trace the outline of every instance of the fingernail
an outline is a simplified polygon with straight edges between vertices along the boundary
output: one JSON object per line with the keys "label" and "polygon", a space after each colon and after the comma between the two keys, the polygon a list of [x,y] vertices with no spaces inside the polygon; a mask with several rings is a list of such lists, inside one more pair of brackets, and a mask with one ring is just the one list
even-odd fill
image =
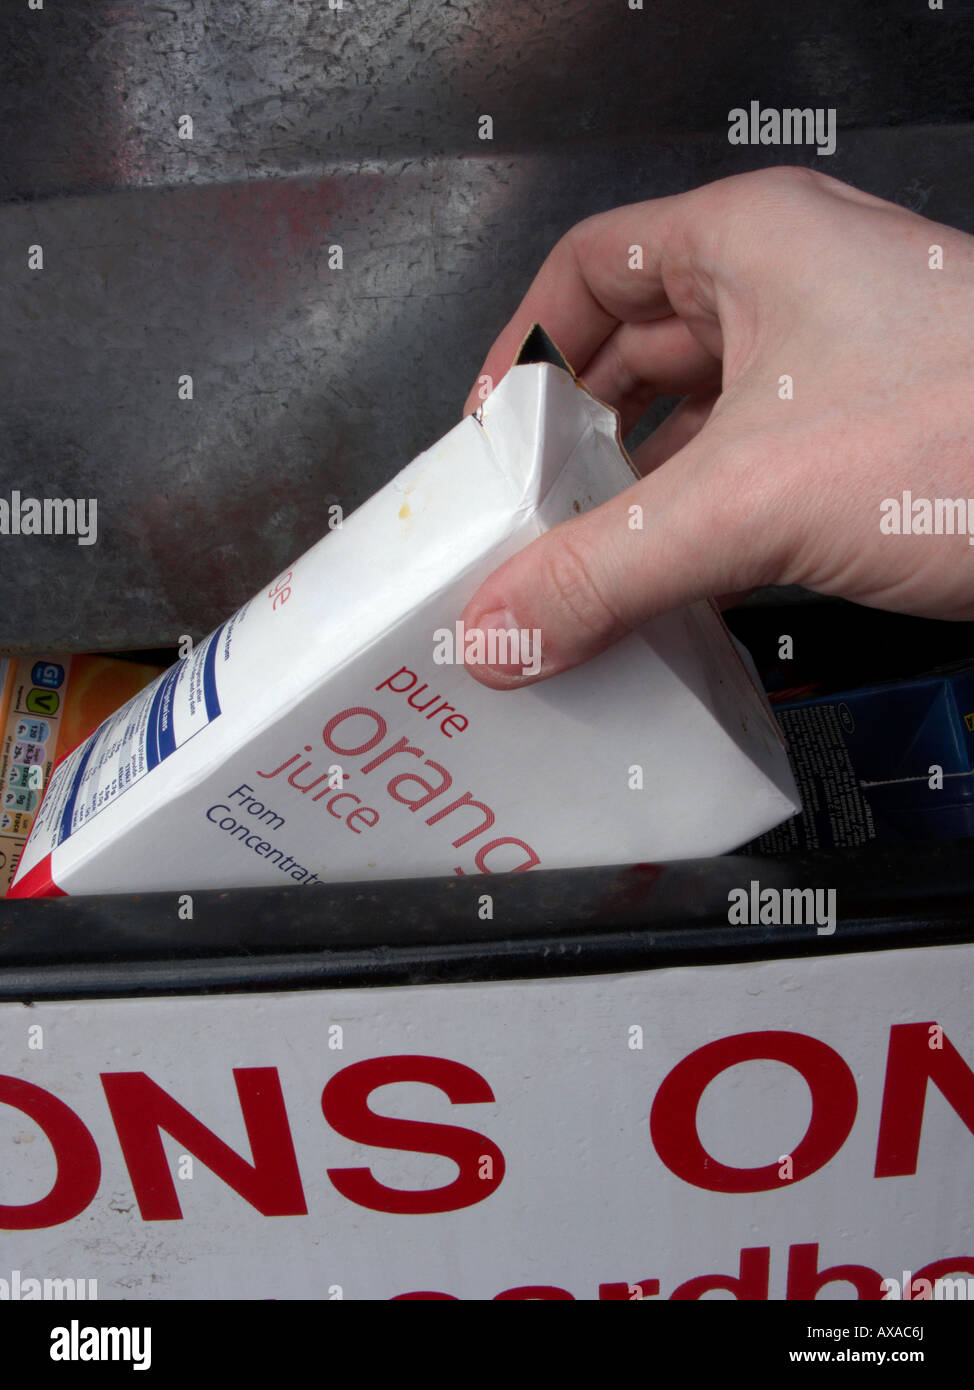
{"label": "fingernail", "polygon": [[464,639],[464,663],[473,666],[486,666],[504,676],[519,680],[536,676],[541,668],[540,629],[521,630],[514,615],[506,607],[492,610],[481,615],[475,625],[466,627]]}

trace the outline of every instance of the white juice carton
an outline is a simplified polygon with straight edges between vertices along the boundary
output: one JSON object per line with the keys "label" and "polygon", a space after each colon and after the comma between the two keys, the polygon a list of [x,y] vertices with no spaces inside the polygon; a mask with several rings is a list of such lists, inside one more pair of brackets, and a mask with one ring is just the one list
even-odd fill
{"label": "white juice carton", "polygon": [[617,416],[587,392],[536,325],[507,374],[477,413],[463,420],[147,689],[128,702],[55,769],[22,857],[10,896],[138,892],[504,872],[704,856],[728,852],[801,809],[785,751],[769,709],[713,605],[704,601],[652,620],[585,665],[529,687],[503,692],[482,687],[464,668],[459,615],[486,575],[536,536],[632,485],[635,473],[619,442]]}

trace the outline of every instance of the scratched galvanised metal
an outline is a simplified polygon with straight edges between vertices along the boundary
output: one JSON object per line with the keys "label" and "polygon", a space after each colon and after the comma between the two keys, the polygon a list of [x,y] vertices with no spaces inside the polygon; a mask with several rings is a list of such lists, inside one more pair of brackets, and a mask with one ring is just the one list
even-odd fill
{"label": "scratched galvanised metal", "polygon": [[[972,97],[964,53],[972,18],[889,1],[790,8],[774,3],[657,0],[641,9],[576,0],[441,4],[436,0],[386,0],[383,4],[186,0],[157,4],[76,0],[69,6],[7,6],[0,20],[0,380],[3,390],[0,495],[96,497],[99,539],[86,547],[67,537],[4,537],[0,651],[148,647],[204,634],[323,533],[331,504],[351,510],[454,423],[485,352],[557,236],[587,214],[783,159],[780,149],[728,145],[727,110],[746,101],[836,107],[840,138],[834,156],[794,149],[783,153],[960,226],[974,227]],[[43,247],[43,271],[28,268],[28,249]],[[179,380],[192,377],[193,400],[179,399]],[[493,139],[481,140],[483,114],[492,117]]]}

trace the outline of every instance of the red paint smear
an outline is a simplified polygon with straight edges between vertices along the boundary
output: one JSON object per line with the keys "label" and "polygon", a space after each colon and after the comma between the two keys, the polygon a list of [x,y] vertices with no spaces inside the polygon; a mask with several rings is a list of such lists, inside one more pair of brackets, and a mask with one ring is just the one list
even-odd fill
{"label": "red paint smear", "polygon": [[207,190],[205,205],[224,254],[231,259],[241,276],[253,282],[264,284],[282,272],[295,253],[304,254],[325,246],[334,218],[343,206],[342,179],[328,178],[319,180],[297,180],[285,179],[223,185]]}
{"label": "red paint smear", "polygon": [[638,862],[620,870],[620,877],[611,883],[607,892],[599,899],[598,907],[604,912],[637,910],[644,905],[656,881],[664,872],[664,865],[643,862]]}

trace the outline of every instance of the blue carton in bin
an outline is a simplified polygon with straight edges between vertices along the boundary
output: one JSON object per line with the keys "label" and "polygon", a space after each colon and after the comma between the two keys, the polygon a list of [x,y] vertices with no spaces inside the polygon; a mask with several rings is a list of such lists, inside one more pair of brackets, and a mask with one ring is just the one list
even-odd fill
{"label": "blue carton in bin", "polygon": [[753,841],[742,853],[779,853],[791,850],[854,846],[873,840],[888,842],[962,838],[974,835],[974,663],[914,678],[786,703],[775,709],[802,799],[803,813]]}

